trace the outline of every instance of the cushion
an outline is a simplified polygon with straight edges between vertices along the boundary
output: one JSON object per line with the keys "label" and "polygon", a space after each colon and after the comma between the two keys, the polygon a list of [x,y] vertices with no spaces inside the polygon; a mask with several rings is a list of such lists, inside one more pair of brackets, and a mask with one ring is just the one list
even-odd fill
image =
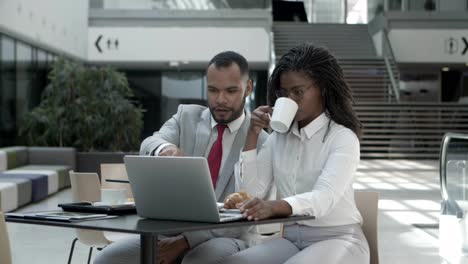
{"label": "cushion", "polygon": [[[26,165],[28,161],[28,152],[26,147],[8,147],[4,148],[0,148],[0,151],[5,153],[7,157],[6,156],[7,162],[7,169],[14,169],[14,168]],[[1,171],[1,166],[0,169]]]}
{"label": "cushion", "polygon": [[57,192],[58,191],[59,181],[58,173],[56,171],[50,170],[35,170],[21,169],[25,167],[23,167],[12,170],[9,170],[4,173],[13,174],[31,174],[46,175],[47,177],[47,188],[48,192],[47,192],[49,195]]}
{"label": "cushion", "polygon": [[1,150],[0,151],[0,172],[7,170],[7,165],[8,167],[7,160],[7,155],[5,151]]}
{"label": "cushion", "polygon": [[0,173],[0,178],[9,178],[26,179],[31,181],[31,201],[34,202],[39,201],[47,197],[48,195],[48,175],[44,174],[32,173],[14,173],[2,172],[4,173]]}
{"label": "cushion", "polygon": [[5,178],[0,178],[0,183],[14,183],[17,185],[18,191],[18,207],[20,207],[31,202],[32,198],[32,183],[30,179],[18,178],[13,177],[9,178],[7,177],[3,177]]}
{"label": "cushion", "polygon": [[14,169],[17,170],[25,171],[25,170],[33,172],[34,171],[53,171],[57,173],[58,177],[58,190],[65,188],[70,186],[70,182],[69,171],[72,169],[68,166],[62,165],[35,165],[34,164],[30,165],[24,166]]}
{"label": "cushion", "polygon": [[28,147],[28,163],[26,164],[33,165],[60,165],[69,166],[71,169],[76,170],[76,152],[74,148],[62,147]]}
{"label": "cushion", "polygon": [[0,211],[7,212],[15,209],[18,208],[18,192],[17,185],[14,183],[10,183],[0,182]]}

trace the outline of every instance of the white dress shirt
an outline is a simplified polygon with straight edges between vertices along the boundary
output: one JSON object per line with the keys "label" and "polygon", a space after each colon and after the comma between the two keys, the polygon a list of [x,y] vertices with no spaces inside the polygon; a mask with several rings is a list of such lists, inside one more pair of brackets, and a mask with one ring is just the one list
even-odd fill
{"label": "white dress shirt", "polygon": [[293,215],[312,215],[317,218],[313,220],[301,221],[300,224],[311,226],[334,226],[361,223],[362,218],[355,204],[354,198],[353,181],[360,157],[359,141],[356,135],[349,129],[330,120],[323,112],[321,115],[299,131],[297,122],[294,123],[290,131],[282,134],[273,131],[258,154],[256,150],[242,152],[236,173],[237,188],[257,197],[264,198],[267,192],[273,184],[276,186],[278,198],[287,201],[291,207]]}
{"label": "white dress shirt", "polygon": [[[219,171],[221,171],[228,156],[230,152],[237,133],[245,119],[245,112],[243,112],[241,116],[227,124],[227,129],[224,130],[222,142],[222,157],[221,166]],[[212,146],[216,140],[218,136],[218,131],[217,133],[216,125],[218,124],[215,120],[211,114],[211,120],[210,124],[211,128],[211,132],[210,137],[208,142],[208,146],[205,152],[204,157],[208,157],[210,151]],[[170,143],[166,143],[160,145],[155,151],[155,155],[159,155],[159,154],[163,148],[169,145],[174,145]]]}

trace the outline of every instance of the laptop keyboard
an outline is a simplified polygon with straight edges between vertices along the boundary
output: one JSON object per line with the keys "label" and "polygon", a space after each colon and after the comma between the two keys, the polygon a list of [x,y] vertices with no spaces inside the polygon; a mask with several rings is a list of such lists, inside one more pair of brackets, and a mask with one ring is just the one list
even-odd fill
{"label": "laptop keyboard", "polygon": [[233,217],[233,215],[224,214],[220,214],[220,217],[221,219]]}
{"label": "laptop keyboard", "polygon": [[227,218],[238,217],[240,214],[240,212],[236,213],[219,213],[219,215],[221,219],[223,218]]}

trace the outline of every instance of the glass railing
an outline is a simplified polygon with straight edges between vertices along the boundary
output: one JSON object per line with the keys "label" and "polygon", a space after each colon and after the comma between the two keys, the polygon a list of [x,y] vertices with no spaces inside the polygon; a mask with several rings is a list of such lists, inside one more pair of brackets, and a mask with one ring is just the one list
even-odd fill
{"label": "glass railing", "polygon": [[465,211],[468,211],[468,134],[448,133],[444,135],[441,147],[440,164],[440,174],[441,194],[443,199],[442,209],[443,213],[462,217]]}
{"label": "glass railing", "polygon": [[442,201],[439,219],[439,255],[451,263],[459,263],[459,257],[468,255],[468,154],[468,134],[446,133],[442,142],[440,154],[440,182]]}
{"label": "glass railing", "polygon": [[267,0],[232,1],[208,0],[89,0],[89,7],[93,9],[127,9],[125,10],[137,9],[180,10],[205,10],[228,9],[267,9],[271,7],[271,2]]}
{"label": "glass railing", "polygon": [[[462,10],[468,11],[468,2],[461,0],[457,1],[435,0],[384,0],[383,3],[385,11],[392,11],[411,12],[415,11],[428,12],[449,12],[453,11],[457,12],[464,11]],[[372,2],[381,2],[381,0],[372,0]]]}
{"label": "glass railing", "polygon": [[387,85],[394,96],[395,99],[398,103],[400,100],[400,89],[399,80],[397,80],[396,75],[398,74],[396,58],[395,58],[391,45],[391,43],[388,37],[388,33],[386,29],[384,29],[383,36],[383,54],[384,61],[389,79],[391,81]]}

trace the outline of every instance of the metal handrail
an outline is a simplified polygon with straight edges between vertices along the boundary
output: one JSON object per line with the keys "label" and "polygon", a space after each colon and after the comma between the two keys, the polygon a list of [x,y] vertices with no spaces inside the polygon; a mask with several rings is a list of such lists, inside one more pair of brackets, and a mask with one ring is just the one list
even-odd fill
{"label": "metal handrail", "polygon": [[272,76],[271,75],[276,65],[276,58],[274,42],[274,34],[272,30],[270,33],[270,56],[269,61],[270,59],[268,71],[268,76]]}
{"label": "metal handrail", "polygon": [[386,68],[388,74],[390,79],[391,85],[390,85],[392,89],[394,95],[397,102],[400,102],[399,87],[397,83],[394,75],[392,69],[390,62],[388,58],[389,57],[384,56],[384,61]]}
{"label": "metal handrail", "polygon": [[388,30],[384,28],[383,30],[384,42],[384,51],[385,53],[388,52],[390,57],[395,61],[396,61],[395,56],[393,50],[391,46],[391,43],[388,37]]}
{"label": "metal handrail", "polygon": [[396,60],[388,37],[388,33],[386,29],[383,29],[383,34],[384,38],[383,45],[383,55],[386,68],[388,74],[390,79],[391,85],[391,87],[395,96],[396,101],[399,102],[400,100],[399,89],[400,91],[399,83],[397,83],[394,73],[392,69],[392,64],[396,64]]}
{"label": "metal handrail", "polygon": [[448,145],[451,139],[463,139],[468,141],[468,134],[452,133],[446,133],[443,138],[442,141],[439,158],[440,162],[440,182],[442,201],[441,210],[441,214],[446,215],[455,215],[459,218],[463,218],[463,211],[456,202],[450,196],[447,190],[447,181],[446,177],[447,177],[446,171],[447,155],[447,151]]}

